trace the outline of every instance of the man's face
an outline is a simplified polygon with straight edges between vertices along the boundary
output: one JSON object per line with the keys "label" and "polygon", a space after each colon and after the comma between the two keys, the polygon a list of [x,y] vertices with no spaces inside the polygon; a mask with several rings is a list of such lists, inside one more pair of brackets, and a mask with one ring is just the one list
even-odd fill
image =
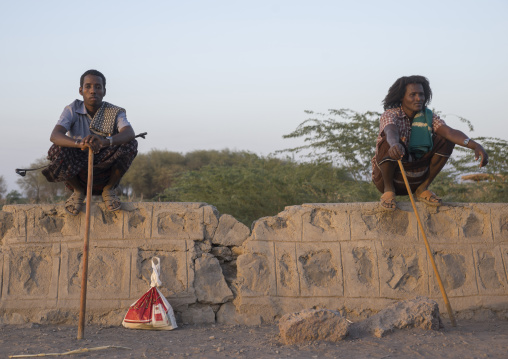
{"label": "man's face", "polygon": [[404,111],[407,115],[413,115],[422,110],[425,102],[425,95],[423,87],[421,84],[408,84],[406,87],[406,91],[404,96],[402,100],[402,107]]}
{"label": "man's face", "polygon": [[83,86],[79,88],[79,92],[83,97],[84,102],[87,107],[91,107],[95,108],[99,107],[102,103],[103,97],[105,96],[106,90],[103,84],[102,78],[99,76],[90,75],[86,75],[83,82]]}

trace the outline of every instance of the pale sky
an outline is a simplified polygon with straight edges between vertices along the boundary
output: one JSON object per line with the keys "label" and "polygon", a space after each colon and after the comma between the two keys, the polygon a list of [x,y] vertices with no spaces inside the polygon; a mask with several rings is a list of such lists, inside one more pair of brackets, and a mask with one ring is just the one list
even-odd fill
{"label": "pale sky", "polygon": [[[400,76],[419,74],[429,78],[434,95],[431,107],[448,114],[457,114],[471,120],[476,129],[470,136],[490,136],[508,139],[508,132],[503,124],[508,82],[508,0],[462,1],[304,1],[219,1],[46,1],[0,0],[0,65],[2,72],[0,91],[0,113],[2,134],[0,174],[7,180],[8,190],[18,189],[14,170],[46,155],[50,145],[49,136],[64,107],[78,97],[79,77],[85,71],[92,68],[103,72],[108,80],[105,101],[124,107],[136,133],[148,132],[147,140],[139,140],[140,153],[155,149],[185,152],[200,149],[246,150],[263,155],[304,142],[281,139],[308,117],[303,110],[325,111],[329,109],[349,108],[358,111],[382,111],[381,102],[393,82]],[[448,117],[446,123],[467,133],[467,128],[454,117]]]}

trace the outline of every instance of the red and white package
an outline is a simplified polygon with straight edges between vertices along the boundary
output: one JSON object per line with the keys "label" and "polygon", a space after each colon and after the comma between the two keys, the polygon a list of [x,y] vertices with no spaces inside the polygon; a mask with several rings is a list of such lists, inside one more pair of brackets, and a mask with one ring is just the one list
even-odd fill
{"label": "red and white package", "polygon": [[[122,323],[123,327],[134,329],[165,330],[174,330],[177,326],[173,310],[167,300],[157,288],[162,284],[159,277],[160,273],[160,259],[157,257],[153,257],[152,262],[151,289],[146,292],[140,299],[131,305]],[[153,259],[158,260],[155,266]]]}

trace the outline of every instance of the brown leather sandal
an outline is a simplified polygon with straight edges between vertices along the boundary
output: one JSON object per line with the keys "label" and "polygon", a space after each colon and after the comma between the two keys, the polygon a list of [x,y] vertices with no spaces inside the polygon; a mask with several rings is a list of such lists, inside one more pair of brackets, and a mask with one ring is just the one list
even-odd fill
{"label": "brown leather sandal", "polygon": [[383,209],[387,211],[394,211],[396,208],[396,200],[395,202],[396,194],[393,192],[389,191],[384,193],[383,194],[380,199],[380,204]]}
{"label": "brown leather sandal", "polygon": [[438,207],[438,206],[442,205],[442,199],[436,195],[436,194],[429,190],[426,190],[417,196],[417,200],[425,203],[430,206]]}
{"label": "brown leather sandal", "polygon": [[77,192],[73,192],[71,196],[66,200],[64,207],[65,211],[71,215],[76,216],[79,214],[82,208],[84,200],[85,200],[85,194]]}
{"label": "brown leather sandal", "polygon": [[102,197],[106,207],[106,210],[110,212],[114,212],[120,209],[121,207],[121,202],[117,195],[116,194],[116,190],[113,189],[109,190],[104,190],[102,193]]}

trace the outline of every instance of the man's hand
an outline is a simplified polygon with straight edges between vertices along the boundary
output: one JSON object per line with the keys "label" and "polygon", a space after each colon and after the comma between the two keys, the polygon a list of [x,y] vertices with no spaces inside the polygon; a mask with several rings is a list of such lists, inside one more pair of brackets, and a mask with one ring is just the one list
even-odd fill
{"label": "man's hand", "polygon": [[479,166],[480,168],[486,166],[488,163],[488,155],[484,149],[481,145],[477,143],[475,149],[474,148],[475,154],[475,160],[477,160],[481,157],[480,163]]}
{"label": "man's hand", "polygon": [[405,150],[403,145],[399,143],[398,143],[389,148],[388,154],[392,159],[397,160],[401,160],[405,154]]}
{"label": "man's hand", "polygon": [[97,136],[93,135],[89,135],[87,136],[81,140],[80,144],[81,146],[81,150],[86,150],[87,148],[91,148],[94,153],[95,154],[100,153],[99,152],[102,147],[102,139]]}

